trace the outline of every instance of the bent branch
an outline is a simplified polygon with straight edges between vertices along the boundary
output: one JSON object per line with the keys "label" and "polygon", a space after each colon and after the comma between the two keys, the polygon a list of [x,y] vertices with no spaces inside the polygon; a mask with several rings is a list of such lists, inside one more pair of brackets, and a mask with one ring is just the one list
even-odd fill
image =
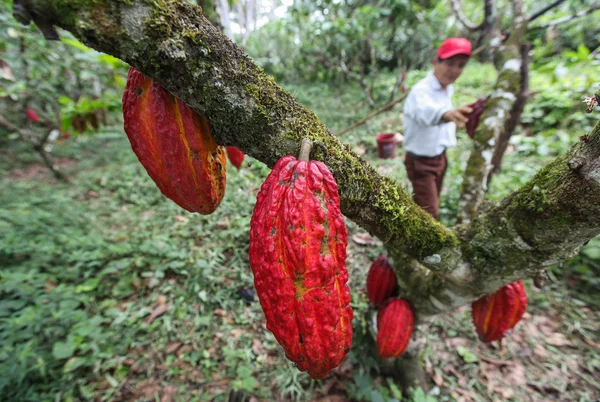
{"label": "bent branch", "polygon": [[389,245],[419,258],[445,246],[456,245],[456,237],[415,204],[405,190],[399,184],[388,178],[380,176],[374,169],[332,135],[315,114],[299,104],[293,96],[282,89],[230,40],[209,23],[197,6],[184,2],[150,2],[142,0],[77,2],[50,0],[21,0],[17,5],[24,6],[35,22],[42,15],[44,21],[68,30],[88,46],[120,58],[153,79],[208,119],[215,139],[220,145],[234,145],[247,154],[271,166],[285,154],[297,154],[301,139],[307,137],[316,144],[310,158],[326,163],[338,183],[343,214]]}

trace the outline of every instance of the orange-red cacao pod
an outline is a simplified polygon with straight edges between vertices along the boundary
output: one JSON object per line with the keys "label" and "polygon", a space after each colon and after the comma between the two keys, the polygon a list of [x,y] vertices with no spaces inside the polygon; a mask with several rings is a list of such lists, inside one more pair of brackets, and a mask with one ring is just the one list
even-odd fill
{"label": "orange-red cacao pod", "polygon": [[256,290],[266,318],[267,327],[274,335],[285,351],[287,358],[295,362],[299,370],[306,371],[315,379],[322,379],[341,362],[350,349],[352,341],[352,310],[350,306],[351,297],[346,283],[348,278],[345,262],[347,241],[347,231],[341,211],[337,185],[331,173],[323,163],[316,161],[300,161],[289,154],[278,161],[262,186],[258,195],[251,222],[249,255]]}
{"label": "orange-red cacao pod", "polygon": [[480,340],[484,342],[489,342],[502,339],[506,331],[513,329],[522,317],[526,310],[528,300],[526,292],[522,281],[517,281],[505,286],[504,286],[494,293],[483,297],[472,303],[472,318]]}
{"label": "orange-red cacao pod", "polygon": [[242,151],[238,148],[233,146],[227,146],[226,149],[229,159],[234,166],[239,170],[241,167],[244,159],[244,155]]}
{"label": "orange-red cacao pod", "polygon": [[391,358],[400,356],[405,350],[408,345],[413,332],[414,322],[414,317],[408,302],[402,299],[389,299],[381,308],[378,313],[378,332],[376,342],[379,355],[383,358]]}
{"label": "orange-red cacao pod", "polygon": [[37,113],[34,109],[28,108],[27,107],[25,111],[28,118],[28,119],[34,123],[39,123],[39,118]]}
{"label": "orange-red cacao pod", "polygon": [[373,262],[369,270],[367,278],[367,296],[370,302],[375,305],[379,305],[392,295],[397,285],[397,279],[394,271],[387,258],[387,255],[381,255]]}
{"label": "orange-red cacao pod", "polygon": [[226,183],[226,156],[224,148],[217,145],[211,134],[209,122],[151,79],[131,67],[129,71],[127,84],[123,97],[124,127],[134,152],[162,193],[186,210],[203,214],[210,214],[217,208],[224,196]]}

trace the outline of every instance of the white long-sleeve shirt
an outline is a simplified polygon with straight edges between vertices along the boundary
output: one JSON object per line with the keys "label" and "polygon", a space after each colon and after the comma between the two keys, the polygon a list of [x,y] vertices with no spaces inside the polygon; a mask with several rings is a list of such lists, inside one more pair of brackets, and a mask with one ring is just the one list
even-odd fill
{"label": "white long-sleeve shirt", "polygon": [[456,137],[456,126],[454,122],[445,122],[441,120],[444,114],[453,109],[451,98],[455,89],[449,84],[445,90],[431,71],[427,76],[418,82],[411,90],[404,104],[404,147],[406,151],[416,155],[430,157],[437,156],[443,153],[446,148],[455,146],[457,142]]}

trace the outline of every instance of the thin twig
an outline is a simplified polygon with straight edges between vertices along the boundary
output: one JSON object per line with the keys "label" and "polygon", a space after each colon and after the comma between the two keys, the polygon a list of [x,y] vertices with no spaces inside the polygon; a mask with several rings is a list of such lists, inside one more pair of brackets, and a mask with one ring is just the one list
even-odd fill
{"label": "thin twig", "polygon": [[380,114],[394,107],[398,103],[404,100],[408,96],[405,93],[403,96],[391,102],[379,109],[375,111],[368,115],[364,118],[341,130],[334,135],[339,136],[363,124],[367,121]]}
{"label": "thin twig", "polygon": [[537,29],[543,29],[555,26],[559,24],[571,21],[575,19],[592,13],[596,11],[600,10],[600,6],[596,6],[587,10],[581,11],[569,16],[562,17],[548,22],[548,23],[529,28],[530,30]]}
{"label": "thin twig", "polygon": [[538,11],[528,18],[528,22],[530,23],[550,10],[556,7],[564,2],[566,0],[556,0],[556,1],[550,4]]}

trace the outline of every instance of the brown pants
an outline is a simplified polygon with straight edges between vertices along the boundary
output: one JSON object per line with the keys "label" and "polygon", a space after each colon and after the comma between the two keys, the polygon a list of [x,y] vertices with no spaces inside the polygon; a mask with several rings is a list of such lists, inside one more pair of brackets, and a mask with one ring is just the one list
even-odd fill
{"label": "brown pants", "polygon": [[447,166],[447,160],[445,152],[440,155],[433,157],[425,157],[407,153],[404,161],[407,171],[408,177],[412,184],[413,190],[413,201],[432,215],[436,220],[439,216],[439,202],[442,185]]}

